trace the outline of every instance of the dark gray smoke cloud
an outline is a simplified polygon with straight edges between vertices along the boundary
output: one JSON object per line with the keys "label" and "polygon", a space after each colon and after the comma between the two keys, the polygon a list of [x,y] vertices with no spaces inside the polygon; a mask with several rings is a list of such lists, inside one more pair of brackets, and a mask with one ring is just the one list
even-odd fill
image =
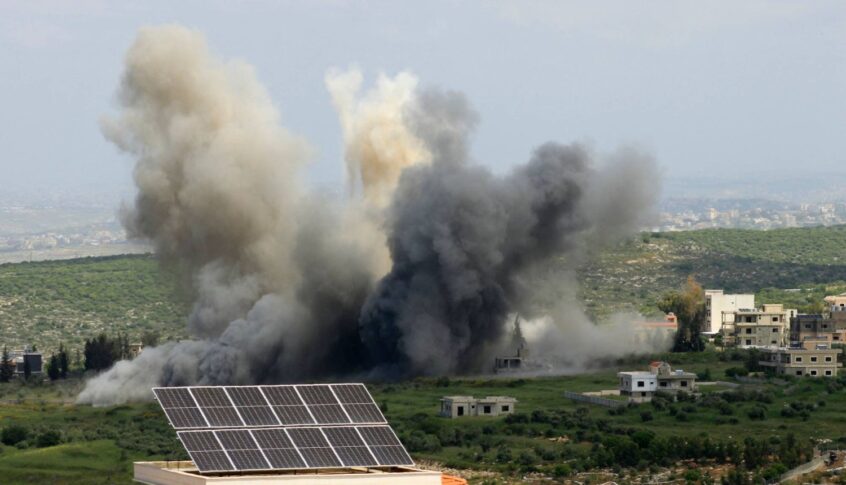
{"label": "dark gray smoke cloud", "polygon": [[[103,405],[150,398],[149,388],[159,385],[267,383],[326,378],[379,377],[485,371],[502,345],[514,311],[538,320],[528,326],[552,361],[573,367],[587,359],[567,342],[596,343],[600,354],[610,355],[639,349],[597,344],[609,337],[579,311],[572,272],[592,249],[617,240],[643,225],[655,198],[655,168],[648,156],[624,150],[599,167],[590,151],[577,145],[546,144],[535,150],[529,162],[500,177],[469,159],[467,140],[479,119],[461,93],[419,90],[395,103],[379,103],[379,123],[348,120],[347,144],[368,148],[349,152],[358,159],[350,166],[373,167],[366,158],[373,155],[387,174],[391,157],[379,152],[382,146],[394,153],[416,153],[422,143],[430,163],[402,161],[397,187],[386,186],[394,177],[380,177],[379,204],[344,203],[303,189],[298,173],[308,157],[309,146],[280,127],[278,114],[248,65],[214,59],[199,33],[173,26],[142,30],[127,56],[118,116],[103,121],[105,136],[135,158],[136,203],[124,211],[124,224],[133,235],[152,241],[164,263],[184,272],[196,299],[187,327],[195,339],[146,349],[135,360],[122,362],[88,382],[78,401]],[[359,142],[371,129],[403,136],[381,143]],[[551,281],[537,277],[554,263],[566,271]],[[564,308],[547,308],[536,301],[573,301]],[[359,110],[370,119],[374,110]]]}

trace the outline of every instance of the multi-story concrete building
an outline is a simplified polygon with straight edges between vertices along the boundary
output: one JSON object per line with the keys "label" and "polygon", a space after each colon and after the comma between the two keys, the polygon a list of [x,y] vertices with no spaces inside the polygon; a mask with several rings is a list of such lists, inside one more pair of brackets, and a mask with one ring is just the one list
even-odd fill
{"label": "multi-story concrete building", "polygon": [[771,368],[778,374],[796,376],[829,377],[836,377],[839,368],[838,357],[842,350],[834,349],[823,340],[805,340],[801,346],[763,349],[763,359],[759,362],[763,366]]}
{"label": "multi-story concrete building", "polygon": [[706,319],[703,333],[707,335],[713,335],[720,332],[724,321],[734,322],[734,312],[743,308],[750,309],[755,307],[754,294],[724,294],[723,290],[710,289],[705,291]]}
{"label": "multi-story concrete building", "polygon": [[730,325],[724,325],[723,329],[724,335],[724,340],[727,345],[735,345],[741,347],[782,347],[788,345],[790,336],[788,331],[790,319],[798,314],[797,310],[784,308],[783,304],[764,304],[762,308],[746,309],[738,309],[734,314],[734,322]]}
{"label": "multi-story concrete building", "polygon": [[819,314],[806,315],[802,314],[791,319],[790,324],[790,341],[794,344],[798,344],[807,340],[823,340],[830,344],[846,343],[846,321],[841,321],[831,318],[827,315]]}
{"label": "multi-story concrete building", "polygon": [[648,371],[628,371],[618,373],[620,395],[628,397],[631,402],[649,402],[657,391],[676,393],[681,391],[692,392],[696,391],[696,375],[682,370],[673,370],[667,362],[651,362]]}
{"label": "multi-story concrete building", "polygon": [[482,398],[475,398],[471,396],[446,396],[441,399],[441,408],[440,415],[443,416],[453,418],[465,416],[496,416],[513,413],[517,401],[515,398],[506,396],[489,396]]}

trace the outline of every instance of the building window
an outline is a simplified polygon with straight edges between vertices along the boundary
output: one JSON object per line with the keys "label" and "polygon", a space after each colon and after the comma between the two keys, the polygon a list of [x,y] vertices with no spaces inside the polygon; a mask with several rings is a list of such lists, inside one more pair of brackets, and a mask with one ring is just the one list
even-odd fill
{"label": "building window", "polygon": [[825,362],[832,362],[832,357],[828,356],[825,357]]}
{"label": "building window", "polygon": [[779,318],[777,316],[773,316],[775,317],[772,317],[772,321],[775,322],[779,322]]}
{"label": "building window", "polygon": [[501,409],[503,413],[504,412],[509,412],[510,408],[510,406],[508,405],[502,405]]}
{"label": "building window", "polygon": [[746,334],[750,334],[752,333],[752,329],[750,328],[746,328]]}
{"label": "building window", "polygon": [[817,371],[815,370],[811,370],[810,373],[811,376],[815,376],[817,375]]}
{"label": "building window", "polygon": [[813,356],[809,359],[814,363],[818,361],[816,360],[818,360],[816,356]]}
{"label": "building window", "polygon": [[795,356],[795,362],[797,363],[801,363],[803,361],[801,356],[797,356],[796,358]]}
{"label": "building window", "polygon": [[772,339],[771,344],[775,344],[773,345],[777,344],[777,341],[773,340]]}
{"label": "building window", "polygon": [[464,414],[464,406],[458,406],[457,409],[457,416],[463,416]]}
{"label": "building window", "polygon": [[748,339],[746,341],[746,345],[752,345],[752,340]]}
{"label": "building window", "polygon": [[830,370],[826,370],[825,373],[826,376],[830,376],[832,375],[832,371]]}
{"label": "building window", "polygon": [[640,387],[645,387],[645,385],[644,381],[637,381],[637,387],[642,388]]}
{"label": "building window", "polygon": [[660,387],[667,387],[667,381],[661,381],[660,383]]}
{"label": "building window", "polygon": [[645,397],[647,396],[647,392],[641,392],[641,397]]}
{"label": "building window", "polygon": [[779,328],[776,327],[772,328],[772,332],[775,333],[779,332],[778,331],[778,329]]}
{"label": "building window", "polygon": [[810,329],[811,327],[811,325],[809,324],[805,324],[805,329]]}
{"label": "building window", "polygon": [[483,408],[483,413],[486,414],[490,414],[491,412],[491,406],[489,405],[484,405]]}
{"label": "building window", "polygon": [[797,370],[796,373],[797,376],[801,376],[803,374],[801,370]]}
{"label": "building window", "polygon": [[688,381],[683,380],[681,381],[680,382],[681,387],[687,387],[688,383]]}

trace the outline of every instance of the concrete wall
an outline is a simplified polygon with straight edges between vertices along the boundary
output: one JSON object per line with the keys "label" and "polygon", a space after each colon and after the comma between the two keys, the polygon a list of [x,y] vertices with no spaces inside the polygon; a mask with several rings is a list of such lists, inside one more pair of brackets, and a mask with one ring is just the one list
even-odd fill
{"label": "concrete wall", "polygon": [[[330,485],[441,485],[441,472],[422,470],[411,468],[398,468],[396,472],[386,472],[375,470],[362,471],[358,473],[303,471],[296,473],[278,473],[218,476],[205,476],[188,472],[191,462],[135,462],[134,467],[134,481],[150,485]],[[181,464],[181,469],[175,468],[175,464]]]}

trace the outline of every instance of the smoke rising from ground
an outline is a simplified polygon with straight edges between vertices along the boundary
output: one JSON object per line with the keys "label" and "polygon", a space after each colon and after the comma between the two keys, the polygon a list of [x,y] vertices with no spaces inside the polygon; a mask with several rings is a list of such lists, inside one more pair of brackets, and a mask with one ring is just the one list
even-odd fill
{"label": "smoke rising from ground", "polygon": [[[212,58],[200,33],[175,26],[142,29],[127,55],[118,116],[102,121],[106,137],[135,159],[136,202],[122,214],[130,234],[153,241],[160,259],[184,272],[196,299],[187,327],[195,339],[146,349],[135,360],[121,363],[87,383],[79,402],[109,404],[148,398],[154,385],[270,383],[310,379],[371,376],[375,378],[486,371],[506,340],[510,315],[516,312],[541,322],[534,342],[549,361],[573,367],[585,359],[578,351],[605,337],[579,310],[573,272],[593,248],[615,242],[643,225],[655,200],[655,167],[649,157],[631,150],[620,151],[599,168],[592,153],[580,146],[547,143],[535,150],[529,162],[500,177],[469,160],[469,138],[479,119],[462,93],[417,88],[414,76],[381,77],[375,89],[360,96],[361,76],[357,71],[329,73],[326,83],[341,118],[349,177],[363,194],[344,203],[304,189],[298,175],[310,152],[306,143],[283,129],[272,103],[248,66]],[[596,352],[614,355],[632,349],[603,346]],[[556,278],[542,277],[550,267],[561,268]],[[546,301],[568,302],[557,306],[537,304]]]}

